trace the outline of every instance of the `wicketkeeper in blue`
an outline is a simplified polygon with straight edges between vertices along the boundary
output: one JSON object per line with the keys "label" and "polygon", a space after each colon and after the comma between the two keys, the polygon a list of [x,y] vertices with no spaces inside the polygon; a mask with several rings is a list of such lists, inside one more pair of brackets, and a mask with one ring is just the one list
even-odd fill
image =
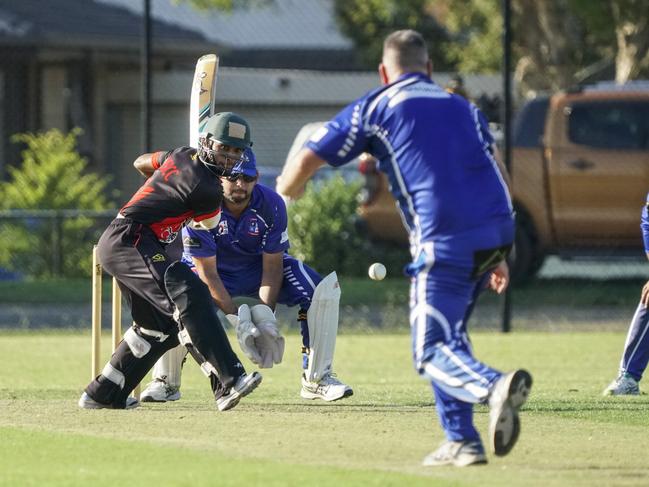
{"label": "wicketkeeper in blue", "polygon": [[[631,322],[627,335],[617,377],[604,391],[604,396],[615,395],[640,395],[639,383],[649,362],[649,280],[642,288],[640,301]],[[646,256],[649,260],[649,193],[641,215],[641,228]]]}
{"label": "wicketkeeper in blue", "polygon": [[508,284],[507,255],[514,239],[514,219],[504,166],[499,162],[486,120],[475,106],[460,96],[448,93],[431,80],[432,69],[424,39],[414,30],[395,31],[385,39],[379,74],[383,85],[350,104],[310,138],[305,148],[290,161],[278,179],[277,191],[289,199],[300,197],[308,180],[324,162],[339,167],[366,151],[378,159],[380,168],[387,176],[409,234],[412,261],[406,268],[411,279],[410,308],[413,359],[417,372],[433,385],[438,415],[447,440],[423,460],[425,466],[486,464],[485,448],[473,422],[473,404],[486,403],[490,408],[488,445],[495,455],[507,455],[517,441],[520,429],[518,410],[528,397],[532,382],[530,374],[522,369],[505,374],[476,360],[467,333],[467,322],[479,293],[487,286],[501,293]]}
{"label": "wicketkeeper in blue", "polygon": [[[297,317],[300,324],[303,342],[303,367],[301,397],[305,399],[338,400],[353,395],[353,389],[340,381],[333,372],[332,366],[338,322],[340,289],[335,271],[323,278],[309,266],[289,255],[288,217],[284,201],[274,190],[257,183],[258,175],[255,156],[251,149],[246,149],[243,165],[233,175],[222,179],[223,195],[221,220],[213,230],[187,228],[183,233],[183,261],[191,266],[208,288],[217,307],[223,311],[236,330],[241,348],[251,360],[262,368],[269,368],[281,361],[284,347],[284,338],[273,333],[277,326],[274,310],[277,303],[298,307]],[[183,347],[177,347],[166,354],[157,362],[153,370],[153,380],[141,395],[141,401],[163,402],[180,399],[181,370],[186,351]],[[256,297],[261,303],[250,307],[246,303],[236,308],[234,297]]]}

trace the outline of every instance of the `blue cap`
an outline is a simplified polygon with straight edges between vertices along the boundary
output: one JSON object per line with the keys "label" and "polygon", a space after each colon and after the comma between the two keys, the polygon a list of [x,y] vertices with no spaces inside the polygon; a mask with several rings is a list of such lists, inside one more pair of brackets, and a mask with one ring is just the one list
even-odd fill
{"label": "blue cap", "polygon": [[242,162],[236,164],[232,170],[232,174],[242,174],[253,177],[257,176],[256,158],[252,149],[246,148],[243,155]]}

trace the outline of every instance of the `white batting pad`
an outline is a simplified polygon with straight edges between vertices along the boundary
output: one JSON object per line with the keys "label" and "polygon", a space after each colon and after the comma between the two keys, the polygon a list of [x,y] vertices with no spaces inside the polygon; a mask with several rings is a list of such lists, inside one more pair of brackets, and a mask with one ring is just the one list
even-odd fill
{"label": "white batting pad", "polygon": [[180,388],[181,384],[181,377],[183,361],[187,353],[187,349],[184,345],[180,345],[166,352],[156,363],[153,369],[153,379],[163,380],[168,385],[172,387]]}
{"label": "white batting pad", "polygon": [[151,348],[151,344],[147,340],[136,333],[135,329],[131,327],[124,333],[123,338],[129,347],[133,355],[137,358],[141,358],[149,352]]}
{"label": "white batting pad", "polygon": [[310,343],[309,360],[306,377],[309,382],[318,382],[331,369],[334,355],[339,316],[339,304],[341,292],[336,272],[332,272],[321,281],[315,289],[311,304],[307,314],[307,319]]}

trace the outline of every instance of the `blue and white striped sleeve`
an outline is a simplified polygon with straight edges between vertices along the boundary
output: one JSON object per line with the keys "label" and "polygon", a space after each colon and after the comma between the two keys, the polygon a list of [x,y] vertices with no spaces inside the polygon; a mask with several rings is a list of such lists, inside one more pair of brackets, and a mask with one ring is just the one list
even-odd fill
{"label": "blue and white striped sleeve", "polygon": [[641,217],[641,225],[640,223],[644,245],[645,252],[649,255],[649,195],[648,193],[645,204],[642,210]]}
{"label": "blue and white striped sleeve", "polygon": [[490,130],[488,121],[480,109],[473,104],[470,105],[474,113],[478,123],[478,128],[482,136],[482,140],[489,146],[493,145],[494,141],[493,135]]}
{"label": "blue and white striped sleeve", "polygon": [[306,145],[320,157],[333,166],[340,166],[354,159],[367,149],[368,138],[363,129],[363,124],[361,120],[361,100],[348,105],[324,126],[313,134]]}

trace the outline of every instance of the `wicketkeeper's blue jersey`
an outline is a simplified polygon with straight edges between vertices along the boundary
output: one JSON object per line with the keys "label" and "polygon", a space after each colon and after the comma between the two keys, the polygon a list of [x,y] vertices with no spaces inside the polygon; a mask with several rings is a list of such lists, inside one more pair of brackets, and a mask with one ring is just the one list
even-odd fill
{"label": "wicketkeeper's blue jersey", "polygon": [[460,96],[447,93],[423,73],[407,73],[391,84],[372,91],[349,105],[321,129],[314,134],[307,144],[319,156],[334,166],[345,164],[363,152],[369,152],[379,159],[379,167],[388,177],[392,192],[396,198],[415,247],[424,242],[443,240],[447,237],[465,235],[475,229],[513,220],[510,194],[490,150],[493,140],[484,117],[475,106]]}
{"label": "wicketkeeper's blue jersey", "polygon": [[280,196],[272,190],[257,183],[253,189],[250,204],[239,217],[235,218],[225,207],[222,208],[221,219],[217,227],[212,230],[197,230],[187,227],[183,228],[183,261],[192,265],[192,257],[207,257],[216,256],[218,271],[222,279],[231,279],[239,280],[246,277],[255,282],[260,278],[262,270],[262,253],[272,253],[285,252],[289,247],[286,206]]}

